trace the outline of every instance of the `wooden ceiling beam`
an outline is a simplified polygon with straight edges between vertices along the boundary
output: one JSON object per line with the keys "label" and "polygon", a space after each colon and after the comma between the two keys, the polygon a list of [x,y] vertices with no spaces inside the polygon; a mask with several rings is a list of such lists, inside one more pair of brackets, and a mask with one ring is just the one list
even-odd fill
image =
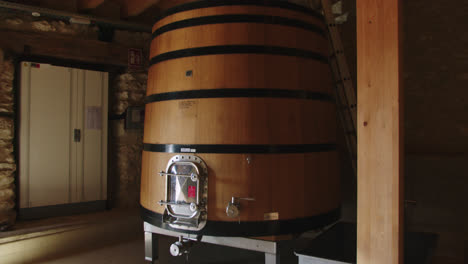
{"label": "wooden ceiling beam", "polygon": [[147,9],[154,5],[155,5],[160,1],[158,0],[112,0],[118,2],[119,2],[121,6],[121,16],[124,17],[131,17],[136,16],[142,13]]}
{"label": "wooden ceiling beam", "polygon": [[77,0],[77,6],[79,10],[83,10],[94,9],[106,1],[104,0]]}
{"label": "wooden ceiling beam", "polygon": [[[41,7],[58,10],[72,12],[76,12],[77,10],[77,6],[75,1],[52,0],[41,0],[37,1],[31,1],[39,3],[40,8]],[[14,2],[18,2],[22,3],[20,1],[16,1]]]}
{"label": "wooden ceiling beam", "polygon": [[[30,32],[2,29],[2,38],[0,38],[0,48],[10,53],[18,55],[24,54],[26,49],[28,55],[35,56],[51,57],[60,59],[73,60],[89,63],[126,67],[128,66],[128,52],[129,48],[138,48],[115,43],[109,43],[95,40],[57,34],[49,33]],[[144,51],[143,58],[147,58],[148,54]],[[142,62],[147,66],[148,62],[146,59]]]}

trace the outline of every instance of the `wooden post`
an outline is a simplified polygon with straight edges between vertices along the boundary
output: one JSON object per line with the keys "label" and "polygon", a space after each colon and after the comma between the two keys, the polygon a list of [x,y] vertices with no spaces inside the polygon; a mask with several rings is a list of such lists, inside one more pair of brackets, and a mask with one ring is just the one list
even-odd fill
{"label": "wooden post", "polygon": [[400,79],[400,47],[401,5],[399,0],[357,0],[357,56],[358,71],[357,75],[358,87],[358,165],[357,264],[392,264],[403,263],[403,144],[402,124],[403,102],[403,96]]}

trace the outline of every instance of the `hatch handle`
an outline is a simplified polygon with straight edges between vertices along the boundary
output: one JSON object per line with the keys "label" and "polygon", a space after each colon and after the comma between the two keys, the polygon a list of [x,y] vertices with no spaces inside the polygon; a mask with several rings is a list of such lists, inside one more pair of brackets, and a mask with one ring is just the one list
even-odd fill
{"label": "hatch handle", "polygon": [[196,173],[191,173],[190,175],[184,174],[179,174],[167,173],[163,171],[162,171],[158,173],[160,174],[158,175],[163,176],[167,176],[182,177],[189,178],[193,181],[195,182],[199,179],[199,175]]}

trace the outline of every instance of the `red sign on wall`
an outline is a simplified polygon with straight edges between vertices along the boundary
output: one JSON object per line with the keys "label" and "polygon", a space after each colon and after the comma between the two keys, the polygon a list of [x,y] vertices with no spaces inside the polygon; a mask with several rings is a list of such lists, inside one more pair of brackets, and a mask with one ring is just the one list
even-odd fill
{"label": "red sign on wall", "polygon": [[132,48],[128,50],[128,67],[131,69],[140,69],[142,66],[143,58],[143,54],[141,49],[136,49]]}

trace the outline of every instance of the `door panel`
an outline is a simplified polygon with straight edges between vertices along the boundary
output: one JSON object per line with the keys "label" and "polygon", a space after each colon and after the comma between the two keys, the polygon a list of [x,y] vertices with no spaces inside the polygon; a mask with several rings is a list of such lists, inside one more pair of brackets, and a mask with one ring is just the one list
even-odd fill
{"label": "door panel", "polygon": [[70,164],[71,124],[70,120],[71,110],[71,70],[66,68],[46,65],[40,65],[43,67],[37,68],[31,67],[30,101],[30,145],[29,158],[30,162],[29,166],[30,182],[30,207],[39,206],[61,204],[69,202],[70,170]]}
{"label": "door panel", "polygon": [[[104,200],[107,196],[107,118],[108,73],[26,62],[22,62],[21,76],[20,151],[20,208],[39,207],[43,206]],[[80,131],[80,137],[75,142],[74,133],[75,129]]]}
{"label": "door panel", "polygon": [[85,110],[84,112],[85,120],[83,129],[84,133],[83,144],[83,167],[84,171],[83,178],[83,201],[90,201],[101,199],[102,174],[103,166],[103,138],[103,120],[107,118],[102,114],[106,112],[103,108],[103,101],[104,93],[103,88],[104,74],[100,72],[85,71],[84,74],[84,106]]}

